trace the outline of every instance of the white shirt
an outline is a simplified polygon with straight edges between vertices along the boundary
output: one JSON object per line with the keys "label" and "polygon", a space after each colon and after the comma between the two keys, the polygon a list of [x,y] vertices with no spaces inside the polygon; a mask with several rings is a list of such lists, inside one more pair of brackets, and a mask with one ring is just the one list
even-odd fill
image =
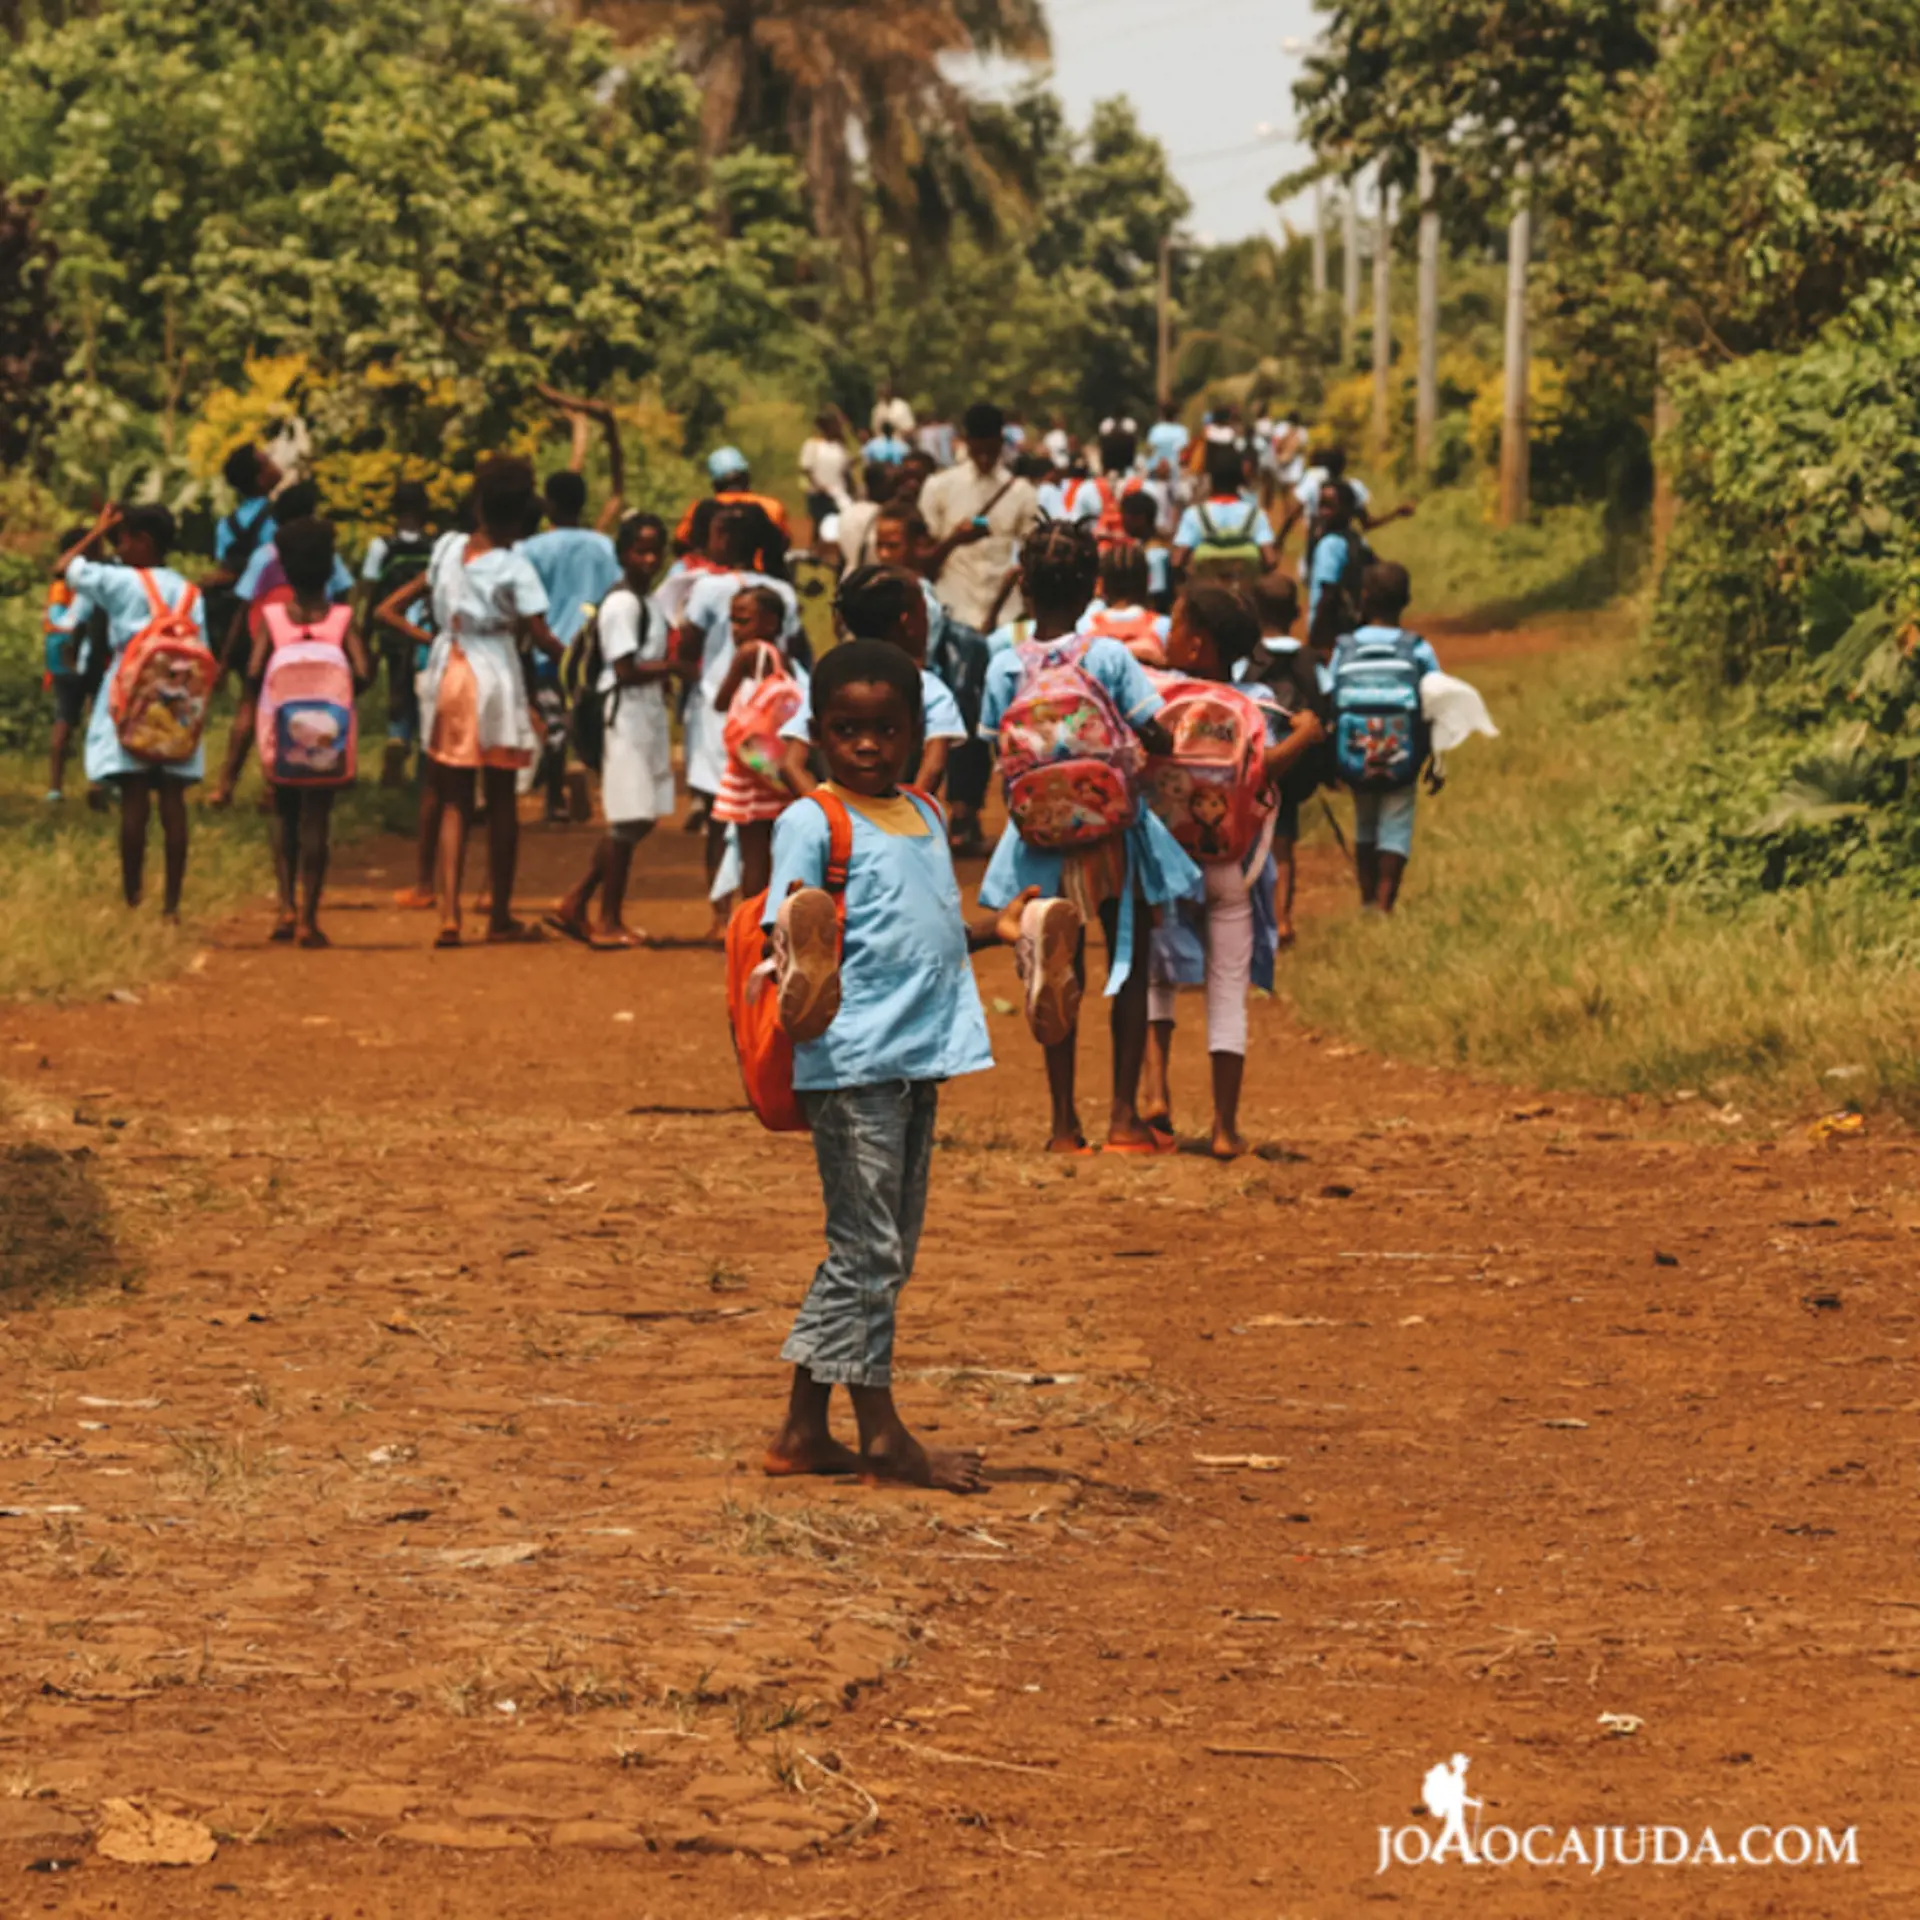
{"label": "white shirt", "polygon": [[1020,544],[1040,520],[1036,490],[1024,479],[1012,478],[998,465],[985,475],[969,460],[930,477],[921,491],[920,509],[936,542],[985,513],[990,530],[987,537],[958,548],[949,555],[935,585],[942,602],[965,624],[983,631],[1005,577],[1017,559]]}
{"label": "white shirt", "polygon": [[798,463],[800,472],[812,490],[829,495],[844,507],[848,500],[847,478],[852,458],[850,451],[842,442],[816,436],[803,442]]}
{"label": "white shirt", "polygon": [[[647,664],[667,659],[669,624],[655,605],[647,604],[643,620],[643,603],[630,587],[623,584],[609,591],[598,611],[599,635],[603,664],[597,690],[608,693],[619,683],[614,670],[617,663],[628,658]],[[663,700],[664,681],[651,680],[623,689],[623,702],[648,698],[657,704]]]}

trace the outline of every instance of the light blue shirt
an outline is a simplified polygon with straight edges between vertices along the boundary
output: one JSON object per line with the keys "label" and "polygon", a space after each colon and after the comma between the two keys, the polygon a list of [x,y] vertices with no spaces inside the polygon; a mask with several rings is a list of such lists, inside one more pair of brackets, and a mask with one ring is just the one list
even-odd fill
{"label": "light blue shirt", "polygon": [[[57,675],[82,675],[86,670],[91,649],[86,634],[94,609],[85,595],[77,594],[63,606],[48,605],[44,617],[46,670]],[[71,664],[66,651],[72,644]]]}
{"label": "light blue shirt", "polygon": [[221,518],[216,525],[214,547],[216,564],[225,565],[232,550],[242,535],[257,530],[254,551],[271,542],[277,530],[269,499],[262,496],[241,503],[229,514]]}
{"label": "light blue shirt", "polygon": [[[943,825],[934,814],[920,838],[886,833],[851,807],[853,838],[846,890],[840,1009],[823,1036],[794,1048],[794,1086],[801,1091],[853,1087],[895,1080],[938,1081],[988,1069],[993,1063],[986,1025],[969,958],[961,898]],[[804,799],[785,810],[774,826],[769,904],[763,923],[770,927],[792,884],[823,886],[831,837],[822,807]]]}
{"label": "light blue shirt", "polygon": [[[1264,547],[1274,544],[1274,534],[1267,516],[1256,502],[1243,498],[1231,500],[1216,498],[1206,501],[1204,508],[1206,522],[1210,522],[1218,539],[1229,541],[1250,537],[1256,545]],[[1189,551],[1205,543],[1208,537],[1200,505],[1192,505],[1183,513],[1173,541],[1173,546]]]}
{"label": "light blue shirt", "polygon": [[547,616],[550,629],[563,646],[571,642],[584,624],[586,606],[596,606],[622,578],[612,539],[604,534],[585,528],[555,528],[518,542],[517,550],[531,563],[547,592],[549,607]]}
{"label": "light blue shirt", "polygon": [[1324,670],[1330,686],[1333,669],[1337,669],[1347,644],[1390,642],[1403,638],[1413,639],[1412,657],[1422,675],[1441,672],[1440,663],[1430,643],[1404,629],[1367,623],[1336,645],[1330,666]]}
{"label": "light blue shirt", "polygon": [[865,462],[895,465],[903,461],[910,450],[905,440],[889,435],[882,434],[873,436],[861,449]]}
{"label": "light blue shirt", "polygon": [[[154,612],[137,570],[117,564],[96,562],[80,557],[70,563],[66,577],[72,591],[107,613],[109,653],[117,659],[131,639],[150,624]],[[204,778],[204,746],[197,747],[189,761],[159,767],[126,753],[120,744],[104,691],[94,702],[85,744],[85,771],[90,782],[98,783],[125,776],[158,772],[189,782]],[[169,567],[149,570],[154,587],[168,607],[178,609],[190,583]],[[205,642],[206,624],[204,600],[196,591],[191,615]]]}
{"label": "light blue shirt", "polygon": [[1309,566],[1308,583],[1309,588],[1308,609],[1309,628],[1326,589],[1339,583],[1348,563],[1349,548],[1346,536],[1340,533],[1328,533],[1321,536],[1315,546]]}
{"label": "light blue shirt", "polygon": [[1190,432],[1182,422],[1162,420],[1148,429],[1146,443],[1151,462],[1155,463],[1164,460],[1176,467],[1190,444]]}
{"label": "light blue shirt", "polygon": [[[277,548],[273,539],[265,539],[253,551],[234,590],[240,599],[250,601],[262,591],[262,581],[269,567],[278,561]],[[338,601],[351,598],[354,582],[350,571],[336,553],[329,578],[328,593],[330,600]]]}

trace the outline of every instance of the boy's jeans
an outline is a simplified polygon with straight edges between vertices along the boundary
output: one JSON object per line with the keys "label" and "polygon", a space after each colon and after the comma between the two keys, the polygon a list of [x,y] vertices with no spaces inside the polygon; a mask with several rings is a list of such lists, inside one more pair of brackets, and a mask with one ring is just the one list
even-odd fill
{"label": "boy's jeans", "polygon": [[898,1080],[862,1087],[804,1092],[801,1097],[810,1121],[826,1207],[827,1256],[818,1269],[781,1354],[783,1360],[805,1367],[817,1383],[889,1388],[897,1295],[911,1274],[923,1225],[939,1083]]}

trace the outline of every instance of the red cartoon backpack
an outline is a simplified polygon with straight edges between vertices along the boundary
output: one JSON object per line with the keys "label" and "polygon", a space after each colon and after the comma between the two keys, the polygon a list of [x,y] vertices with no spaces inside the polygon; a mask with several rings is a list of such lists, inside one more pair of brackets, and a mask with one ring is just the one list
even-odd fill
{"label": "red cartoon backpack", "polygon": [[1146,784],[1149,803],[1189,856],[1205,865],[1243,861],[1254,850],[1274,805],[1265,773],[1266,726],[1259,703],[1234,686],[1206,680],[1155,676],[1166,704],[1156,718],[1173,738],[1173,752],[1150,759]]}
{"label": "red cartoon backpack", "polygon": [[163,766],[190,760],[200,744],[219,667],[193,616],[198,590],[187,584],[178,608],[168,608],[148,570],[137,573],[149,601],[152,618],[126,643],[108,688],[108,711],[122,748],[129,754]]}

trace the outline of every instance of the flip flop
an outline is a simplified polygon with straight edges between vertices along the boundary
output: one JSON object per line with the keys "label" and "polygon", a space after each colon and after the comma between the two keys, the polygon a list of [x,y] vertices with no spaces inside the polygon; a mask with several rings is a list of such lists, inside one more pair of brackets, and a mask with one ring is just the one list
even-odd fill
{"label": "flip flop", "polygon": [[1103,1152],[1110,1154],[1158,1157],[1177,1151],[1177,1143],[1170,1135],[1163,1140],[1157,1136],[1148,1142],[1131,1141],[1114,1142],[1110,1140],[1104,1145]]}
{"label": "flip flop", "polygon": [[569,921],[555,909],[542,914],[542,925],[579,944],[590,946],[595,944],[594,938],[584,923]]}
{"label": "flip flop", "polygon": [[613,932],[595,931],[588,936],[587,943],[592,950],[602,952],[635,950],[645,948],[649,943],[645,935],[629,929],[621,929]]}
{"label": "flip flop", "polygon": [[296,943],[299,948],[306,950],[321,950],[330,948],[332,944],[329,937],[320,929],[315,927],[300,931]]}
{"label": "flip flop", "polygon": [[393,896],[392,903],[394,907],[404,910],[426,910],[437,906],[437,897],[432,891],[415,887],[397,891]]}
{"label": "flip flop", "polygon": [[291,943],[295,940],[298,929],[297,920],[284,920],[276,923],[269,937],[271,943],[282,944]]}
{"label": "flip flop", "polygon": [[1093,1158],[1102,1150],[1082,1139],[1076,1146],[1066,1149],[1057,1149],[1050,1144],[1043,1149],[1043,1156],[1066,1159]]}
{"label": "flip flop", "polygon": [[433,943],[434,949],[457,949],[463,944],[461,931],[457,928],[443,927],[438,933]]}

